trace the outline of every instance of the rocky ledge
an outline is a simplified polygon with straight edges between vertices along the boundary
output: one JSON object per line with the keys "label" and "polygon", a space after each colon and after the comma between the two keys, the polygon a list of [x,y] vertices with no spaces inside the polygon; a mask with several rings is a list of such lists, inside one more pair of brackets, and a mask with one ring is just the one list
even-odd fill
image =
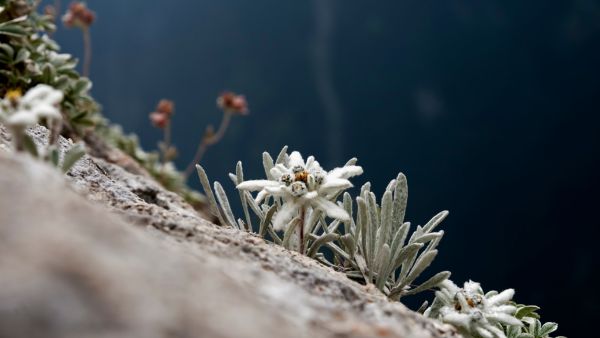
{"label": "rocky ledge", "polygon": [[[391,302],[375,288],[351,281],[342,274],[305,257],[250,234],[212,224],[176,195],[167,191],[147,176],[133,174],[119,166],[97,157],[86,156],[76,164],[66,176],[48,165],[23,154],[14,154],[8,150],[9,136],[0,125],[0,337],[78,337],[424,337],[459,337],[451,328],[425,318],[397,302]],[[44,127],[36,127],[28,131],[40,145],[48,135]],[[71,142],[62,138],[59,143],[64,150]]]}

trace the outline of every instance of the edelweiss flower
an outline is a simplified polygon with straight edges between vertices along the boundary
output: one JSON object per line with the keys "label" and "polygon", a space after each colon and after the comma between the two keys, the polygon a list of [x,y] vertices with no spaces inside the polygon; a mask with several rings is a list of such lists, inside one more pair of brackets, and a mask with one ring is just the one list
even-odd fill
{"label": "edelweiss flower", "polygon": [[236,187],[241,190],[258,191],[255,202],[259,203],[267,196],[281,197],[284,203],[275,216],[273,222],[274,230],[282,230],[301,209],[307,207],[323,211],[327,216],[343,221],[347,221],[351,218],[346,211],[331,200],[340,192],[353,186],[348,178],[362,174],[362,166],[350,165],[340,168],[336,168],[328,172],[323,170],[318,162],[311,155],[305,163],[299,152],[295,151],[289,156],[285,164],[278,164],[269,171],[273,180],[253,180],[243,182]]}
{"label": "edelweiss flower", "polygon": [[1,105],[2,109],[7,116],[5,119],[6,124],[13,126],[25,127],[37,124],[40,118],[62,119],[58,106],[63,98],[63,93],[47,85],[41,84],[29,90],[23,97],[15,97],[12,93],[3,100]]}
{"label": "edelweiss flower", "polygon": [[446,323],[454,325],[461,331],[467,332],[471,335],[486,338],[507,338],[498,324],[522,326],[522,322],[513,316],[516,310],[515,306],[509,304],[514,294],[514,289],[507,289],[500,293],[494,292],[484,293],[479,283],[471,281],[465,282],[463,288],[460,288],[451,281],[447,280],[440,284],[440,291],[436,291],[436,298],[433,305],[425,312],[426,316],[439,319]]}

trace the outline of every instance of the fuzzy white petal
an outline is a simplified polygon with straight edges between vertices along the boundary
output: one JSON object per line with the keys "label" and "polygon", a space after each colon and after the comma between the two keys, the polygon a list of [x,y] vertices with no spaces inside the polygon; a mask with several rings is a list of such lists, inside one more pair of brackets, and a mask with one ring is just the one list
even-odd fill
{"label": "fuzzy white petal", "polygon": [[251,180],[249,181],[245,181],[237,185],[236,188],[241,190],[245,190],[254,191],[261,190],[267,187],[275,187],[281,185],[277,182],[268,180]]}
{"label": "fuzzy white petal", "polygon": [[310,200],[314,199],[318,197],[318,193],[316,191],[312,191],[307,193],[301,197],[305,200]]}
{"label": "fuzzy white petal", "polygon": [[506,337],[503,331],[496,327],[492,325],[487,325],[486,328],[489,331],[497,338],[506,338]]}
{"label": "fuzzy white petal", "polygon": [[489,320],[499,322],[508,325],[522,326],[522,322],[516,318],[511,315],[504,313],[495,313],[493,314],[487,314],[486,317]]}
{"label": "fuzzy white petal", "polygon": [[468,327],[469,322],[471,318],[466,314],[453,312],[447,314],[443,317],[443,321],[460,327]]}
{"label": "fuzzy white petal", "polygon": [[490,306],[494,306],[506,303],[511,300],[514,295],[514,289],[507,289],[500,293],[487,299],[487,305]]}
{"label": "fuzzy white petal", "polygon": [[330,201],[322,197],[315,197],[311,202],[315,207],[323,211],[331,218],[337,219],[343,222],[349,221],[351,216],[347,213],[345,209]]}
{"label": "fuzzy white petal", "polygon": [[290,194],[290,193],[286,187],[282,185],[278,185],[279,186],[265,187],[264,191],[265,190],[269,195],[278,196],[284,196]]}
{"label": "fuzzy white petal", "polygon": [[314,155],[313,157],[312,155],[307,158],[305,166],[307,170],[309,170],[311,169],[313,165],[315,160]]}
{"label": "fuzzy white petal", "polygon": [[275,215],[273,221],[273,226],[274,230],[279,231],[285,229],[290,220],[295,216],[299,208],[299,204],[292,202],[285,202]]}
{"label": "fuzzy white petal", "polygon": [[288,171],[285,167],[281,165],[278,165],[270,169],[270,173],[273,177],[274,179],[279,180],[283,174],[287,173]]}
{"label": "fuzzy white petal", "polygon": [[40,104],[34,108],[35,113],[40,117],[43,117],[55,119],[61,119],[62,117],[59,111],[56,107],[46,104]]}
{"label": "fuzzy white petal", "polygon": [[493,334],[491,332],[484,328],[480,327],[476,327],[475,329],[478,334],[483,338],[493,338]]}
{"label": "fuzzy white petal", "polygon": [[502,305],[494,307],[494,311],[499,312],[510,314],[511,314],[515,313],[517,308],[515,306],[509,305]]}
{"label": "fuzzy white petal", "polygon": [[320,186],[319,191],[320,192],[330,192],[335,191],[335,192],[353,187],[352,183],[349,180],[345,179],[335,178],[331,178],[327,177],[324,183]]}
{"label": "fuzzy white petal", "polygon": [[328,175],[329,176],[333,178],[341,178],[346,179],[355,176],[360,175],[364,172],[361,166],[351,165],[349,166],[342,167],[340,168],[336,168],[329,172]]}
{"label": "fuzzy white petal", "polygon": [[289,158],[289,168],[293,168],[296,166],[300,166],[304,167],[305,165],[304,161],[301,155],[298,151],[293,151]]}
{"label": "fuzzy white petal", "polygon": [[269,193],[265,190],[264,189],[260,191],[255,198],[255,202],[256,204],[260,204],[264,199],[265,197],[269,195]]}
{"label": "fuzzy white petal", "polygon": [[28,126],[36,124],[38,120],[37,116],[31,112],[26,110],[21,110],[9,116],[6,120],[7,124],[14,126]]}

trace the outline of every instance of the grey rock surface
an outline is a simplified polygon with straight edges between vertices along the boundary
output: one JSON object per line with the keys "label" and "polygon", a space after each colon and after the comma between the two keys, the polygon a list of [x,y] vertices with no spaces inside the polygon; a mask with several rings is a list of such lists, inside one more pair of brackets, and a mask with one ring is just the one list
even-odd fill
{"label": "grey rock surface", "polygon": [[[135,175],[115,165],[87,155],[66,175],[28,156],[0,150],[0,337],[445,337],[459,337],[451,328],[439,324],[409,310],[398,302],[390,302],[375,288],[358,284],[313,260],[269,243],[251,234],[217,226],[208,222],[176,195],[166,191],[148,177]],[[46,135],[45,128],[37,127],[30,132],[41,145]],[[9,136],[0,127],[0,145],[7,143]],[[70,142],[61,138],[61,147],[66,148]]]}

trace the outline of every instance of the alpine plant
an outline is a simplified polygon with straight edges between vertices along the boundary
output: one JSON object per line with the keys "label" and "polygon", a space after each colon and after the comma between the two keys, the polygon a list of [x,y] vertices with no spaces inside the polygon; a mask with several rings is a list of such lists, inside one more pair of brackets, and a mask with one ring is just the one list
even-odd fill
{"label": "alpine plant", "polygon": [[271,168],[267,179],[246,181],[237,185],[237,190],[258,191],[254,201],[259,204],[267,197],[281,198],[283,202],[281,207],[274,216],[273,223],[273,228],[277,231],[286,229],[292,219],[298,215],[303,221],[309,209],[320,210],[331,218],[346,222],[350,220],[350,216],[343,207],[334,202],[341,192],[354,186],[348,179],[363,173],[362,167],[352,164],[340,168],[336,168],[328,172],[323,169],[313,156],[309,156],[305,162],[299,151],[293,151],[284,163],[280,163]]}

